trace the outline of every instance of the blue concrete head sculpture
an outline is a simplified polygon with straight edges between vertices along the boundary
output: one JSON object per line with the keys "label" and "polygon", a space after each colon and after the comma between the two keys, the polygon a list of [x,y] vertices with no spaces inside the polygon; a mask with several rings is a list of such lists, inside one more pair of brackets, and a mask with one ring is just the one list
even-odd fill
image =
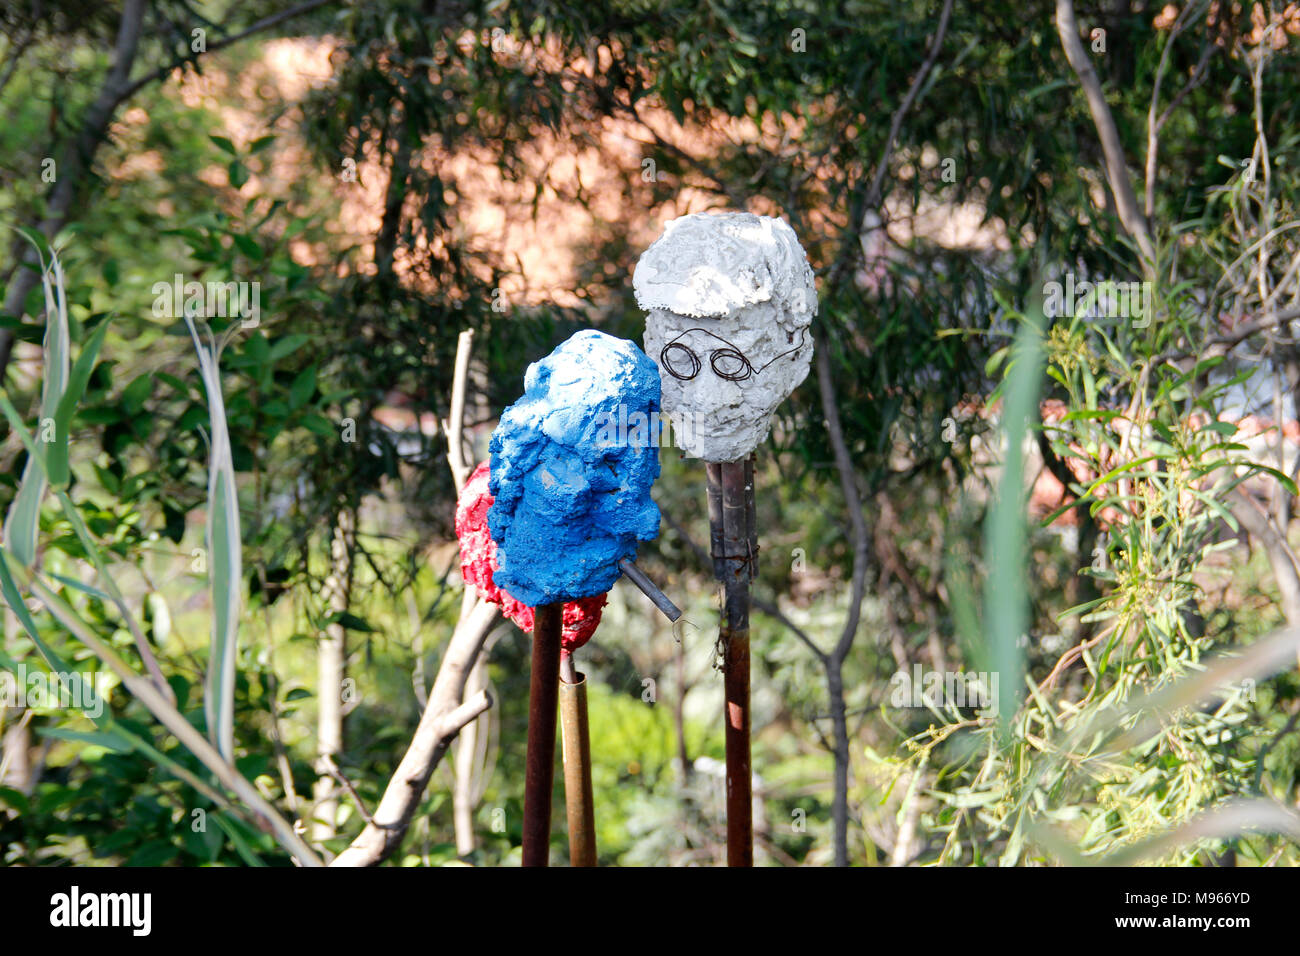
{"label": "blue concrete head sculpture", "polygon": [[498,548],[499,570],[494,573],[495,583],[516,599],[533,607],[606,593],[620,576],[619,560],[635,557],[637,542],[657,537],[660,513],[649,492],[659,473],[658,449],[646,441],[609,441],[609,422],[639,415],[651,420],[659,414],[660,382],[658,368],[634,343],[593,330],[580,331],[526,370],[524,396],[504,411],[491,439],[490,492],[496,497],[488,515],[489,531]]}

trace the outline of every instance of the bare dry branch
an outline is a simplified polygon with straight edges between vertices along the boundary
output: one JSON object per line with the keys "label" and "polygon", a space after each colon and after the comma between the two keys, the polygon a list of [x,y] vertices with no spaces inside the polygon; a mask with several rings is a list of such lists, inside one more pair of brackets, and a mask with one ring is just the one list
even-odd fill
{"label": "bare dry branch", "polygon": [[462,489],[468,480],[472,467],[465,457],[463,435],[465,399],[474,334],[473,329],[466,329],[459,333],[456,356],[449,419],[443,424],[447,442],[447,458],[457,490]]}
{"label": "bare dry branch", "polygon": [[479,599],[472,612],[457,627],[448,645],[426,708],[411,743],[388,784],[370,823],[330,866],[375,866],[399,848],[432,775],[460,728],[489,705],[485,695],[462,704],[461,700],[470,670],[499,615],[498,607]]}

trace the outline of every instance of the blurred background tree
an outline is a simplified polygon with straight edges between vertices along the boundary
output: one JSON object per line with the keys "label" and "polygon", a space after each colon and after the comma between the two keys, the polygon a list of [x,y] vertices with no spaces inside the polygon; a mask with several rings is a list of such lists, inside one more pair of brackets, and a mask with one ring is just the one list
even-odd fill
{"label": "blurred background tree", "polygon": [[[1183,675],[1211,650],[1244,645],[1281,621],[1297,563],[1288,543],[1297,459],[1293,241],[1296,14],[1270,5],[1062,3],[415,2],[201,3],[130,0],[119,9],[54,1],[3,7],[0,211],[64,247],[74,339],[115,316],[74,428],[77,502],[118,567],[183,708],[196,709],[207,650],[193,549],[202,546],[207,407],[184,322],[153,312],[157,281],[258,281],[260,323],[235,333],[221,360],[243,519],[246,599],[236,693],[240,768],[330,856],[354,841],[408,743],[462,608],[451,525],[457,479],[447,465],[451,386],[460,332],[474,330],[463,454],[481,460],[496,414],[521,393],[524,368],[580,327],[641,339],[630,270],[668,217],[734,208],[787,218],[808,250],[820,291],[814,372],[782,410],[760,459],[760,569],[754,633],[759,858],[778,865],[1060,860],[1031,837],[1030,816],[1052,822],[1080,853],[1109,853],[1236,796],[1296,803],[1296,675],[1273,676],[1207,715],[1195,710],[1138,749],[1080,769],[1062,741],[1102,710]],[[622,584],[588,652],[602,863],[681,864],[722,860],[720,676],[713,670],[713,607],[702,469],[666,448],[657,491],[665,526],[643,563],[701,626],[681,646]],[[0,844],[8,862],[286,861],[280,847],[233,815],[216,836],[181,825],[198,798],[140,751],[70,738],[86,721],[72,713],[8,708],[0,789]],[[1082,303],[1041,327],[1047,372],[1022,481],[1032,524],[1020,583],[1029,609],[1019,651],[1035,694],[1011,687],[1009,728],[966,707],[896,707],[897,674],[985,671],[992,613],[971,595],[1002,560],[978,546],[1005,455],[999,392],[1011,337],[1066,273],[1081,281],[1151,283],[1148,324]],[[518,851],[528,646],[513,625],[497,626],[479,675],[495,701],[455,760],[440,764],[397,862],[514,862]],[[25,413],[39,400],[43,297],[29,242],[15,234],[6,264],[0,354],[7,392]],[[1296,862],[1293,844],[1258,835],[1190,841],[1161,859]],[[34,652],[10,619],[5,652],[19,662]],[[1138,458],[1155,465],[1136,479],[1096,480]],[[147,733],[139,707],[115,692],[113,711]],[[25,454],[13,435],[3,445],[15,489]],[[1066,53],[1072,36],[1093,74]]]}

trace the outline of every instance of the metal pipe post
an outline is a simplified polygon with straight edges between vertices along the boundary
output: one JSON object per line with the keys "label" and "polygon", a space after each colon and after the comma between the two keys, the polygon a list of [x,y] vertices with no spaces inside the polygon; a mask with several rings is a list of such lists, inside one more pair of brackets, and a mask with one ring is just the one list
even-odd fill
{"label": "metal pipe post", "polygon": [[563,604],[554,603],[535,608],[530,690],[522,845],[522,866],[549,866],[549,843],[551,819]]}
{"label": "metal pipe post", "polygon": [[562,679],[559,688],[566,812],[569,833],[570,865],[574,867],[593,867],[597,865],[596,843],[587,700],[585,676],[577,672],[574,680]]}
{"label": "metal pipe post", "polygon": [[750,643],[749,630],[750,584],[756,564],[757,546],[755,519],[753,456],[745,460],[707,465],[712,554],[716,574],[721,584],[722,620],[720,631],[724,676],[728,866],[753,866],[752,775],[750,739]]}

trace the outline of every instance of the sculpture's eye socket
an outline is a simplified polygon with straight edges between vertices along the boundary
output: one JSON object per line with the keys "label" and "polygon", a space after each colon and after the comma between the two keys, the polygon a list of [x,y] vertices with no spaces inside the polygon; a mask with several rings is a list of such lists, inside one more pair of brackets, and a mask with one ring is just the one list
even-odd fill
{"label": "sculpture's eye socket", "polygon": [[753,373],[753,369],[746,357],[737,349],[727,347],[713,350],[710,356],[710,364],[713,371],[718,377],[731,381],[741,381],[747,378]]}
{"label": "sculpture's eye socket", "polygon": [[691,349],[682,344],[674,342],[666,346],[662,351],[660,357],[663,368],[672,376],[680,380],[687,381],[693,379],[699,372],[702,366],[701,361]]}

